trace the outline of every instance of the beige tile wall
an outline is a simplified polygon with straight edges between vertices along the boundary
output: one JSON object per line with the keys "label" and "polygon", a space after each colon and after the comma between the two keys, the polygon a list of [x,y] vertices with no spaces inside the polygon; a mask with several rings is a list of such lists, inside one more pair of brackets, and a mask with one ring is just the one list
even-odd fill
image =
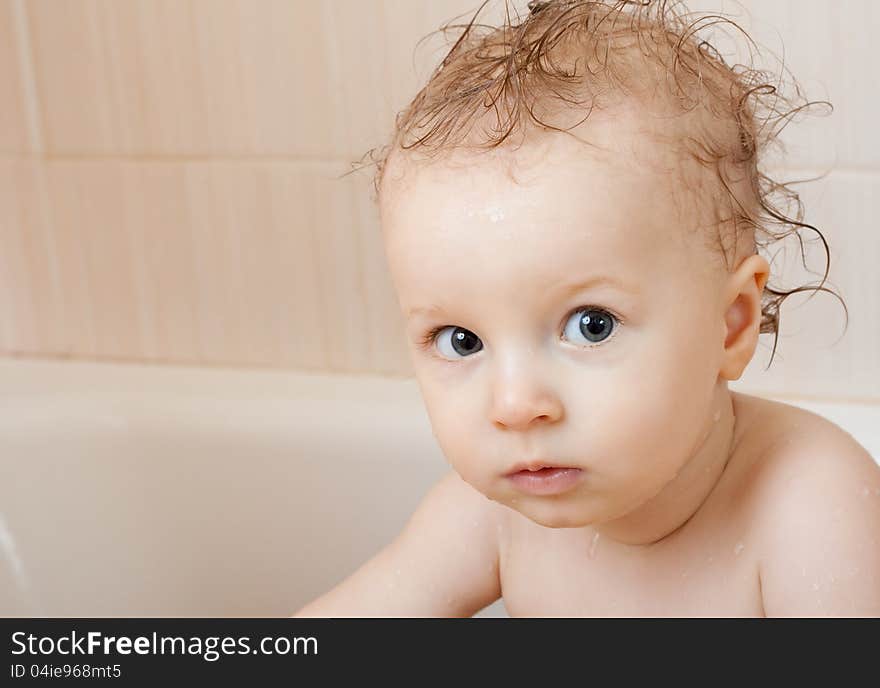
{"label": "beige tile wall", "polygon": [[[473,0],[0,0],[0,267],[0,354],[289,368],[410,375],[397,306],[384,263],[369,170],[338,179],[364,151],[385,141],[394,118],[443,54],[443,39],[436,35],[413,53],[417,40],[459,14],[464,18],[480,4]],[[745,3],[699,0],[691,8],[730,13],[765,46],[781,54],[811,98],[829,98],[837,108],[831,117],[806,117],[787,128],[789,156],[779,162],[794,179],[832,170],[824,180],[803,186],[808,220],[821,228],[832,247],[831,284],[846,297],[851,323],[842,340],[842,307],[828,295],[792,298],[783,309],[783,330],[773,367],[764,373],[773,339],[767,335],[742,384],[760,392],[880,400],[880,235],[875,218],[880,196],[880,144],[873,126],[880,92],[872,42],[880,14],[872,0],[850,0],[844,13],[822,0],[751,0]],[[778,285],[801,284],[794,243]],[[822,253],[813,241],[811,269],[822,274]],[[501,11],[497,0],[488,16]]]}

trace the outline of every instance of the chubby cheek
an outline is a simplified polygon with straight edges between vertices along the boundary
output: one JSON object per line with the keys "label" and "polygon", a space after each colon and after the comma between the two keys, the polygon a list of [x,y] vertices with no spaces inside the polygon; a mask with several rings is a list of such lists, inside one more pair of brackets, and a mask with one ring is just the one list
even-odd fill
{"label": "chubby cheek", "polygon": [[483,411],[478,407],[475,396],[449,384],[434,384],[429,380],[420,377],[421,391],[430,420],[433,434],[446,459],[464,480],[478,489],[485,488],[487,468],[484,458],[480,451],[480,443],[477,438],[478,432],[475,425],[481,421]]}
{"label": "chubby cheek", "polygon": [[713,398],[717,372],[705,346],[694,346],[698,338],[671,345],[654,345],[649,356],[638,357],[640,363],[627,370],[611,388],[604,404],[600,424],[591,428],[602,441],[603,451],[597,471],[608,480],[608,489],[618,492],[619,500],[636,502],[653,496],[676,475],[698,447]]}

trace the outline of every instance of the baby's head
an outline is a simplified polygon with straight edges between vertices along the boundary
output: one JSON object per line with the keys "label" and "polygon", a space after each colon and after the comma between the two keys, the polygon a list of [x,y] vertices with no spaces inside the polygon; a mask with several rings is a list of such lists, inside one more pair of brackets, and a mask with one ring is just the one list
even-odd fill
{"label": "baby's head", "polygon": [[[732,70],[667,3],[538,2],[527,19],[479,34],[470,25],[422,91],[398,118],[394,138],[378,165],[376,184],[387,259],[403,314],[414,368],[440,448],[463,479],[492,499],[510,505],[542,525],[568,527],[611,520],[644,503],[670,482],[712,433],[728,395],[727,381],[739,378],[755,352],[759,333],[776,331],[779,303],[764,292],[770,265],[756,250],[769,213],[798,227],[808,226],[778,213],[768,202],[769,192],[782,188],[757,170],[757,162],[773,136],[758,121],[764,95],[760,72]],[[504,475],[531,462],[581,468],[585,476],[574,488],[551,496],[523,496]]]}

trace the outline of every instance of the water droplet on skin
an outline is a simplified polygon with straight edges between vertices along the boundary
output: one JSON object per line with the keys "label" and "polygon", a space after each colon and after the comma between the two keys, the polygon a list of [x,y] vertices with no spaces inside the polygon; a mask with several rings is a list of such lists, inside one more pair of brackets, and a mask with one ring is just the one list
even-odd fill
{"label": "water droplet on skin", "polygon": [[817,583],[813,583],[812,585],[812,589],[815,591],[817,591],[820,589],[820,585]]}
{"label": "water droplet on skin", "polygon": [[830,576],[830,583],[835,583],[835,577],[832,573]]}
{"label": "water droplet on skin", "polygon": [[806,570],[804,566],[802,569],[802,576],[805,577],[806,577]]}
{"label": "water droplet on skin", "polygon": [[687,569],[686,569],[682,571],[681,575],[683,578],[687,577],[689,572],[688,571]]}
{"label": "water droplet on skin", "polygon": [[502,209],[495,207],[490,207],[492,208],[487,208],[486,212],[488,215],[491,222],[495,223],[500,221],[504,219],[504,213]]}
{"label": "water droplet on skin", "polygon": [[864,498],[869,496],[870,494],[870,489],[868,486],[864,486],[862,490],[862,497]]}
{"label": "water droplet on skin", "polygon": [[599,533],[595,532],[592,540],[588,554],[589,558],[593,558],[595,554],[596,548],[597,543],[599,538]]}
{"label": "water droplet on skin", "polygon": [[737,543],[734,549],[734,554],[737,556],[741,553],[744,548],[744,547],[743,543],[739,542],[740,543]]}
{"label": "water droplet on skin", "polygon": [[718,423],[721,417],[721,412],[722,411],[718,410],[713,417],[714,422]]}

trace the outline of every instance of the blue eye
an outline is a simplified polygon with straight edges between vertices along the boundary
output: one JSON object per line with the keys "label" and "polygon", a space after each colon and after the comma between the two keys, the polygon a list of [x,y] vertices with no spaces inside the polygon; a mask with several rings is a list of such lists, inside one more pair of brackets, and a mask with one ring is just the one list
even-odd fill
{"label": "blue eye", "polygon": [[577,310],[568,320],[564,329],[564,336],[574,343],[582,343],[585,339],[588,344],[597,344],[607,339],[615,328],[616,318],[610,313],[603,309],[590,307]]}
{"label": "blue eye", "polygon": [[[583,307],[575,311],[567,321],[563,333],[563,337],[576,344],[587,344],[582,348],[591,348],[608,339],[616,329],[616,324],[623,321],[605,309],[594,307]],[[476,334],[464,328],[456,326],[439,326],[429,331],[419,341],[420,347],[424,350],[436,349],[444,360],[459,360],[478,352],[483,348],[482,342]]]}
{"label": "blue eye", "polygon": [[[458,356],[465,357],[477,352],[482,349],[482,342],[475,334],[464,328],[448,326],[434,330],[429,336],[429,341],[436,339],[438,348],[445,357],[454,359]],[[450,336],[446,336],[447,331]]]}

